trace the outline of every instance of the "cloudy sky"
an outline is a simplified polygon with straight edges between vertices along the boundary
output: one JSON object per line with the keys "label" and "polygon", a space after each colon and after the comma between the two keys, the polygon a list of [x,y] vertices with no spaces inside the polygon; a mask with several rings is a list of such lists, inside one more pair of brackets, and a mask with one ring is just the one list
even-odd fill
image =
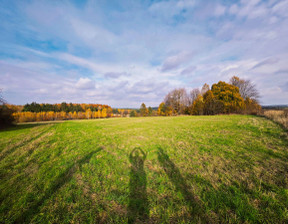
{"label": "cloudy sky", "polygon": [[6,100],[14,104],[24,104],[33,101],[51,103],[65,102],[86,103],[99,103],[108,104],[114,107],[139,107],[143,101],[148,106],[158,106],[168,91],[174,88],[183,87],[190,89],[202,86],[205,82],[211,85],[219,80],[228,81],[234,75],[250,80],[255,83],[261,95],[261,104],[288,104],[288,0],[261,0],[222,1],[210,0],[154,1],[116,0],[78,1],[2,0],[0,4],[0,87]]}

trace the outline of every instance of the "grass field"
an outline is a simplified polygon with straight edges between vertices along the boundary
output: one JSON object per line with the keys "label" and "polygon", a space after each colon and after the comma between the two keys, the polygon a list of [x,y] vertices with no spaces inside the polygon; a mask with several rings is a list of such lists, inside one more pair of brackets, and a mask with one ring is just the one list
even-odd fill
{"label": "grass field", "polygon": [[127,118],[95,120],[69,121],[59,123],[25,124],[0,132],[0,202],[0,223],[138,223],[288,223],[288,146],[287,133],[278,125],[267,119],[253,116],[229,115],[231,116],[193,116],[171,117]]}

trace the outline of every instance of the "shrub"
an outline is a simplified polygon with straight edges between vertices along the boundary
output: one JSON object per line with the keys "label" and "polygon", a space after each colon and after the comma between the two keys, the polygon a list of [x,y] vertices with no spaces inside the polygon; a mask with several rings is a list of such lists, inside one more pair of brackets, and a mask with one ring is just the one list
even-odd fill
{"label": "shrub", "polygon": [[12,125],[13,121],[14,121],[14,117],[12,116],[13,112],[13,110],[8,108],[5,104],[1,105],[0,106],[0,127],[4,127],[7,126]]}

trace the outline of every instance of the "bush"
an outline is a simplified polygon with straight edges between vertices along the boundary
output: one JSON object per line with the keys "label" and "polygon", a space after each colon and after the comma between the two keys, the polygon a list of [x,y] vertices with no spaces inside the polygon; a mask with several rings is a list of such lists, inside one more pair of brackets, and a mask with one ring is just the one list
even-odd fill
{"label": "bush", "polygon": [[12,125],[13,121],[14,121],[14,117],[12,116],[13,112],[14,111],[10,109],[4,104],[5,105],[0,105],[0,126],[1,128],[7,126]]}

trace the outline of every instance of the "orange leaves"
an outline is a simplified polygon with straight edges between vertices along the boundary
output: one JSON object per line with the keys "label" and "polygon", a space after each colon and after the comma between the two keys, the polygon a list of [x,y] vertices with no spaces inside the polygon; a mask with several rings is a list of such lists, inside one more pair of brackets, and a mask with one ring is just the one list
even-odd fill
{"label": "orange leaves", "polygon": [[23,106],[17,106],[9,105],[10,107],[14,107],[18,110],[14,110],[13,116],[17,122],[23,122],[44,121],[60,120],[77,119],[89,119],[104,118],[113,116],[111,107],[107,105],[97,104],[74,104],[70,103],[68,104],[64,102],[60,104],[39,104],[35,102],[30,104],[26,104],[23,108]]}
{"label": "orange leaves", "polygon": [[15,112],[17,113],[13,113],[13,116],[16,122],[31,122],[36,121],[36,113],[30,112]]}
{"label": "orange leaves", "polygon": [[48,112],[16,112],[12,114],[12,115],[17,123],[27,122],[44,121],[62,120],[75,119],[89,119],[104,118],[108,117],[107,111],[108,110],[104,107],[101,112],[100,110],[96,111],[92,111],[89,109],[87,109],[84,114],[84,112],[75,112],[77,111],[67,113],[63,111],[59,112],[50,111]]}

